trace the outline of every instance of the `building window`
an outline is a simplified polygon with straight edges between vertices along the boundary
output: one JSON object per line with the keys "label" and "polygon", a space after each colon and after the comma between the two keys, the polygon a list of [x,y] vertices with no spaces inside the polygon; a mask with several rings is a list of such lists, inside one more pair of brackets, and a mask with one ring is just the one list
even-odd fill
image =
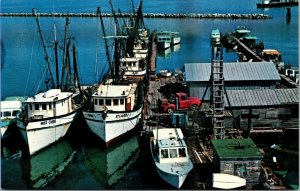
{"label": "building window", "polygon": [[161,149],[161,158],[168,158],[168,149]]}
{"label": "building window", "polygon": [[39,104],[35,104],[35,110],[39,110]]}
{"label": "building window", "polygon": [[248,173],[247,172],[246,164],[234,164],[234,175],[236,175],[240,177],[246,177]]}
{"label": "building window", "polygon": [[119,100],[117,99],[113,99],[113,105],[115,106],[119,105]]}
{"label": "building window", "polygon": [[42,110],[46,110],[47,108],[45,103],[43,103],[42,106]]}
{"label": "building window", "polygon": [[111,106],[111,99],[106,99],[105,102],[106,107],[107,106]]}
{"label": "building window", "polygon": [[120,105],[124,105],[124,99],[120,99]]}

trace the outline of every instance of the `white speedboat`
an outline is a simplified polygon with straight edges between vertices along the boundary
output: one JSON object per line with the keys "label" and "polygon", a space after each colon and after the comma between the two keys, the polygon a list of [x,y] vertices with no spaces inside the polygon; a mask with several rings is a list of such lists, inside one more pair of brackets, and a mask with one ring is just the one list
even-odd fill
{"label": "white speedboat", "polygon": [[187,148],[182,132],[179,128],[163,128],[161,129],[157,129],[152,131],[153,135],[150,139],[150,151],[156,167],[156,169],[160,177],[166,182],[176,188],[180,188],[184,182],[188,174],[193,168],[193,164],[190,159],[188,153]]}
{"label": "white speedboat", "polygon": [[11,124],[16,123],[16,119],[17,115],[22,109],[22,103],[25,101],[26,97],[15,96],[11,96],[9,97],[8,97],[2,101],[1,102],[1,138],[5,138],[7,137],[9,133],[7,131],[8,128]]}
{"label": "white speedboat", "polygon": [[213,188],[222,189],[234,189],[239,188],[245,186],[246,186],[246,179],[234,175],[222,173],[213,173],[212,181],[212,186]]}

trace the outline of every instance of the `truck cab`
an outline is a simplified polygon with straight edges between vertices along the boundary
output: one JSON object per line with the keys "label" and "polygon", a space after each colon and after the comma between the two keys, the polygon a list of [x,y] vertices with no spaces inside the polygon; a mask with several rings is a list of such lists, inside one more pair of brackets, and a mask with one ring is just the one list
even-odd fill
{"label": "truck cab", "polygon": [[189,109],[194,110],[200,107],[200,103],[201,103],[200,99],[196,97],[188,97],[188,95],[187,94],[183,92],[178,92],[180,93],[176,93],[169,99],[171,100],[160,100],[159,105],[161,109],[162,112],[166,112],[170,114],[174,113],[172,112],[174,111],[187,110]]}

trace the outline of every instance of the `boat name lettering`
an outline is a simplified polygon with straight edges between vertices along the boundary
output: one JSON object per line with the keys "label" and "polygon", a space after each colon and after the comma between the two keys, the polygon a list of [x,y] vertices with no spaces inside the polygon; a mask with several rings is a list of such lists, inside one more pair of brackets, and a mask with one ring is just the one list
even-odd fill
{"label": "boat name lettering", "polygon": [[91,114],[85,114],[86,117],[91,118],[96,118],[95,115]]}
{"label": "boat name lettering", "polygon": [[51,124],[56,123],[56,119],[51,119],[53,120],[43,121],[42,120],[41,125]]}
{"label": "boat name lettering", "polygon": [[124,113],[126,114],[120,114],[116,115],[116,118],[125,118],[130,116],[132,114],[128,113]]}

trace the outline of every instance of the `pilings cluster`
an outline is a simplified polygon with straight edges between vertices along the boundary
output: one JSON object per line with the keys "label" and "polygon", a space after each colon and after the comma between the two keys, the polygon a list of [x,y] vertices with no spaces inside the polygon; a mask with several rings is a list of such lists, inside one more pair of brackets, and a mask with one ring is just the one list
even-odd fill
{"label": "pilings cluster", "polygon": [[[255,14],[257,13],[249,14],[234,14],[226,13],[228,14],[210,13],[172,13],[174,14],[168,13],[144,13],[144,17],[147,18],[179,18],[177,19],[185,18],[206,19],[249,19],[253,20],[258,19],[269,19],[272,17],[271,16],[263,14]],[[97,13],[38,13],[36,14],[40,17],[67,17],[65,16],[72,17],[97,17]],[[34,17],[35,15],[31,13],[1,13],[1,17]],[[117,17],[129,17],[134,16],[132,13],[116,13]],[[112,17],[114,16],[110,13],[102,13],[102,17]]]}

